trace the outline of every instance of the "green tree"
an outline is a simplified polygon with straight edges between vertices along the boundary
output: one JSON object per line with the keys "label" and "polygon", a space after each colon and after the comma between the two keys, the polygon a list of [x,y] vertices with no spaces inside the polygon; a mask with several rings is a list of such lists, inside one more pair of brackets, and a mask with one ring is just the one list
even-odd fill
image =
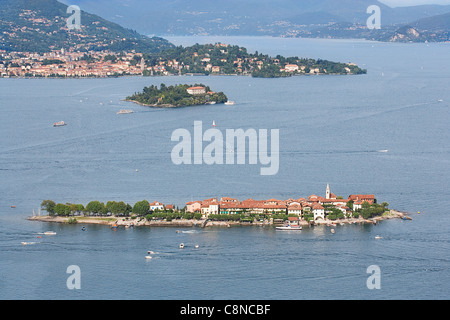
{"label": "green tree", "polygon": [[92,213],[96,214],[101,213],[105,206],[104,205],[104,204],[98,201],[92,201],[88,203],[85,209],[88,213]]}
{"label": "green tree", "polygon": [[55,209],[56,203],[54,201],[50,200],[43,200],[41,204],[41,209],[45,210],[50,215],[54,215],[55,213]]}
{"label": "green tree", "polygon": [[66,205],[67,204],[58,203],[57,205],[56,203],[54,210],[57,215],[62,216],[67,216],[69,215],[71,211],[70,206]]}
{"label": "green tree", "polygon": [[138,215],[144,216],[145,215],[149,212],[150,208],[149,202],[147,200],[144,200],[136,202],[133,208],[132,212]]}
{"label": "green tree", "polygon": [[353,206],[354,202],[353,200],[349,200],[346,204],[346,206],[352,210],[353,210]]}

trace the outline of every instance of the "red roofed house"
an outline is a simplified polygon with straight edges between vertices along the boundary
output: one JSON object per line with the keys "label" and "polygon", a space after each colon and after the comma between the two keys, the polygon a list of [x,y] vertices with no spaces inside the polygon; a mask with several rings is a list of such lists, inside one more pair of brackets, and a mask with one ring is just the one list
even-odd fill
{"label": "red roofed house", "polygon": [[150,210],[155,211],[153,210],[159,209],[157,210],[162,210],[164,209],[164,205],[162,203],[155,201],[151,203],[150,204]]}
{"label": "red roofed house", "polygon": [[359,200],[364,202],[365,201],[369,202],[371,204],[376,203],[376,200],[374,195],[372,194],[357,194],[355,195],[351,195],[349,196],[349,200],[353,200],[354,202]]}
{"label": "red roofed house", "polygon": [[203,217],[207,218],[209,214],[219,214],[219,204],[217,200],[218,199],[212,198],[210,199],[204,200],[201,205],[201,212],[203,216]]}
{"label": "red roofed house", "polygon": [[301,216],[302,212],[302,206],[298,203],[290,203],[288,207],[288,214],[295,214],[299,216]]}
{"label": "red roofed house", "polygon": [[292,225],[299,225],[299,217],[288,217],[289,224]]}
{"label": "red roofed house", "polygon": [[201,211],[201,201],[191,201],[186,204],[186,212],[190,212],[192,213]]}
{"label": "red roofed house", "polygon": [[285,71],[288,72],[294,72],[299,70],[299,66],[295,64],[286,64],[285,67]]}

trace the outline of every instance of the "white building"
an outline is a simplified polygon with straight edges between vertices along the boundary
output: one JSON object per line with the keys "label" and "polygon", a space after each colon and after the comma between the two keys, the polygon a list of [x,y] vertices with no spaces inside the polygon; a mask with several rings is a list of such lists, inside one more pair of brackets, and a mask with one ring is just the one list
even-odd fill
{"label": "white building", "polygon": [[154,211],[155,210],[164,210],[164,206],[163,204],[156,201],[151,203],[150,204],[150,210]]}
{"label": "white building", "polygon": [[288,72],[295,72],[299,70],[299,66],[295,64],[286,64],[285,67],[285,71]]}
{"label": "white building", "polygon": [[199,87],[191,87],[187,89],[187,92],[192,95],[196,95],[205,94],[206,92],[206,91],[205,87],[197,86]]}
{"label": "white building", "polygon": [[320,218],[323,219],[325,219],[325,210],[323,206],[319,204],[315,204],[313,207],[313,210],[314,220],[316,220]]}

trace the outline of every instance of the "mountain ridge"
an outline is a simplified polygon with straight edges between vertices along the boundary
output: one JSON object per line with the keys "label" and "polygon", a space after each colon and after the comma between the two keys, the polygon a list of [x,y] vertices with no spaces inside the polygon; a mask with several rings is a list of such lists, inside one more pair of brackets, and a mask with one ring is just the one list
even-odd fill
{"label": "mountain ridge", "polygon": [[67,12],[67,6],[55,0],[0,0],[0,50],[30,52],[45,52],[62,49],[74,49],[84,51],[95,50],[93,51],[106,50],[116,51],[134,49],[143,52],[157,52],[174,46],[163,38],[155,37],[150,38],[140,34],[133,30],[125,28],[115,23],[106,20],[96,15],[81,10],[81,29],[68,30],[67,19],[72,15]]}
{"label": "mountain ridge", "polygon": [[[351,23],[357,26],[364,26],[368,17],[367,8],[374,4],[380,7],[382,28],[385,33],[379,36],[380,41],[387,37],[387,31],[391,34],[401,27],[422,19],[437,16],[450,11],[450,5],[427,5],[393,8],[375,0],[278,0],[248,0],[244,1],[232,0],[224,2],[205,0],[175,0],[164,2],[158,2],[154,0],[107,0],[99,0],[94,2],[86,0],[70,0],[73,3],[86,8],[122,25],[135,29],[144,34],[158,34],[164,36],[175,35],[179,36],[212,35],[232,36],[237,35],[264,36],[309,37],[308,32],[337,23]],[[349,34],[352,36],[365,38],[369,32]],[[327,34],[327,37],[334,37],[334,34]],[[65,2],[69,0],[59,0]]]}

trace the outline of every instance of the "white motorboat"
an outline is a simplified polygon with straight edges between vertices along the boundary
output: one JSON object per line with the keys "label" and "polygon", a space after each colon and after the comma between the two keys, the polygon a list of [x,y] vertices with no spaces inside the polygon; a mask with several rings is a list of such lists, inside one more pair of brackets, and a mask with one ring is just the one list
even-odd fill
{"label": "white motorboat", "polygon": [[302,230],[302,227],[298,225],[292,225],[288,224],[288,225],[281,226],[277,226],[276,229],[277,230]]}
{"label": "white motorboat", "polygon": [[228,105],[235,105],[235,102],[233,101],[228,101],[230,100],[227,101],[223,104]]}
{"label": "white motorboat", "polygon": [[52,125],[55,127],[58,127],[68,125],[63,121],[58,121],[60,122],[56,122]]}
{"label": "white motorboat", "polygon": [[52,231],[47,231],[42,234],[46,235],[56,235],[56,232]]}
{"label": "white motorboat", "polygon": [[184,248],[184,244],[182,242],[179,246],[180,249],[183,249]]}
{"label": "white motorboat", "polygon": [[118,112],[116,113],[119,114],[130,114],[134,112],[133,110],[129,110],[123,109]]}

